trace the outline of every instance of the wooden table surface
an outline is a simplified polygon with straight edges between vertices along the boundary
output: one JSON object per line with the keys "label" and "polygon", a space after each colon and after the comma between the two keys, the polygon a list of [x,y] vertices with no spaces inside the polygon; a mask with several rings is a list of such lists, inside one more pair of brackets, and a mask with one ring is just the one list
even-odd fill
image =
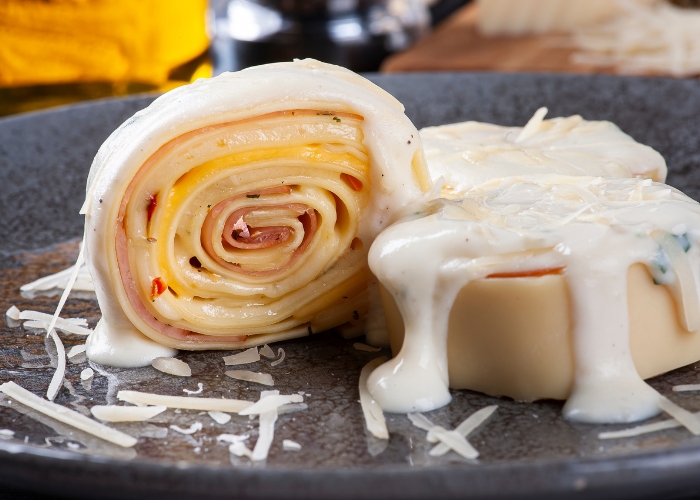
{"label": "wooden table surface", "polygon": [[383,64],[380,71],[390,73],[416,71],[453,71],[478,70],[512,72],[556,72],[589,74],[596,73],[614,73],[614,69],[573,63],[570,56],[576,51],[568,36],[559,34],[510,37],[486,37],[479,34],[477,27],[478,5],[473,2],[461,8],[436,28],[434,32],[407,50],[389,57]]}

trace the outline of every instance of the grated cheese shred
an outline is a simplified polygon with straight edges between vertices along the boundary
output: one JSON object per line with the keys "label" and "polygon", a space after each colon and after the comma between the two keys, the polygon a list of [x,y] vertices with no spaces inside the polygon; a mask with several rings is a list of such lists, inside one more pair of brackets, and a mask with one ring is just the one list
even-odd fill
{"label": "grated cheese shred", "polygon": [[237,413],[253,405],[253,402],[243,400],[227,399],[205,398],[193,398],[185,396],[171,396],[154,394],[135,391],[118,391],[117,398],[121,401],[127,402],[132,404],[146,406],[144,405],[165,406],[169,408],[185,409],[203,411],[219,411],[224,412]]}
{"label": "grated cheese shred", "polygon": [[364,415],[366,428],[371,434],[380,439],[389,439],[389,434],[383,413],[377,402],[373,399],[367,388],[367,380],[372,371],[388,359],[385,357],[379,357],[369,362],[363,367],[360,375],[359,384],[360,403]]}
{"label": "grated cheese shred", "polygon": [[266,344],[260,349],[259,354],[262,356],[269,359],[272,359],[276,357],[273,350],[272,350],[268,344]]}
{"label": "grated cheese shred", "polygon": [[280,348],[278,350],[278,359],[272,362],[271,361],[271,366],[276,366],[280,364],[284,361],[285,357],[285,353],[284,349]]}
{"label": "grated cheese shred", "polygon": [[138,422],[145,421],[163,412],[167,409],[165,406],[148,406],[144,407],[130,406],[102,405],[96,405],[89,409],[94,417],[100,420],[110,422]]}
{"label": "grated cheese shred", "polygon": [[374,347],[363,343],[357,342],[353,344],[354,349],[361,351],[370,352],[377,352],[381,351],[381,347]]}
{"label": "grated cheese shred", "polygon": [[303,398],[300,394],[284,395],[279,395],[279,391],[263,391],[270,394],[263,398],[262,398],[251,406],[237,413],[240,415],[259,415],[274,410],[291,403],[303,403]]}
{"label": "grated cheese shred", "polygon": [[700,435],[700,419],[698,416],[679,406],[662,396],[659,397],[659,407],[676,420],[683,426],[696,436]]}
{"label": "grated cheese shred", "polygon": [[80,430],[107,441],[123,447],[132,447],[137,443],[137,439],[129,435],[99,423],[75,411],[39,397],[30,392],[13,382],[8,382],[0,385],[0,391],[19,402],[41,413]]}
{"label": "grated cheese shred", "polygon": [[257,383],[262,385],[273,386],[274,382],[273,377],[269,374],[255,372],[244,370],[231,370],[225,372],[225,375],[231,378],[238,380]]}
{"label": "grated cheese shred", "polygon": [[[274,436],[274,427],[278,417],[277,406],[273,406],[270,410],[264,412],[259,415],[259,436],[254,448],[250,457],[252,461],[262,461],[267,458]],[[258,403],[263,403],[266,398],[279,396],[279,391],[262,391],[260,399]]]}
{"label": "grated cheese shred", "polygon": [[151,366],[157,370],[170,375],[185,377],[190,377],[192,373],[188,364],[179,359],[167,357],[157,357],[151,362]]}
{"label": "grated cheese shred", "polygon": [[245,364],[253,363],[260,360],[260,356],[257,347],[253,347],[242,352],[232,355],[224,357],[223,359],[226,366]]}

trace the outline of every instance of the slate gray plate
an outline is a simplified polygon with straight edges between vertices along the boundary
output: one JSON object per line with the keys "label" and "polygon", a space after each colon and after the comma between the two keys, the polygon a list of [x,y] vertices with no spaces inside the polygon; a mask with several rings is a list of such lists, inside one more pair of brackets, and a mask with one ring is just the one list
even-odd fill
{"label": "slate gray plate", "polygon": [[[252,465],[229,455],[226,446],[215,441],[218,434],[249,432],[251,444],[257,437],[256,423],[237,416],[229,424],[217,425],[206,414],[168,411],[147,424],[114,425],[141,438],[133,453],[110,446],[0,398],[0,429],[15,430],[13,438],[0,439],[0,485],[32,491],[84,498],[510,498],[577,498],[686,497],[700,492],[700,440],[681,428],[627,440],[599,441],[596,436],[604,427],[571,424],[560,417],[561,403],[549,401],[521,404],[465,391],[453,391],[453,404],[427,415],[437,424],[452,428],[472,412],[488,404],[499,404],[499,410],[471,440],[481,453],[478,461],[468,462],[451,453],[440,459],[429,458],[424,432],[412,427],[404,415],[388,416],[391,439],[385,444],[366,435],[356,392],[360,367],[378,354],[354,350],[352,344],[331,332],[280,344],[288,357],[275,368],[265,361],[258,368],[272,373],[282,393],[305,391],[308,410],[280,416],[268,462]],[[584,118],[612,120],[634,138],[662,152],[670,167],[669,183],[700,198],[700,81],[546,75],[450,74],[371,76],[406,105],[407,113],[418,127],[467,120],[522,126],[539,106],[549,106],[551,117],[580,113]],[[0,120],[0,311],[12,305],[52,312],[56,297],[21,297],[18,286],[71,264],[83,224],[78,213],[83,200],[85,179],[91,160],[102,141],[126,118],[152,101],[150,96],[96,102]],[[167,376],[150,369],[122,370],[94,367],[98,372],[90,387],[81,385],[79,372],[88,365],[80,356],[68,364],[67,382],[56,401],[84,412],[90,405],[113,401],[118,389],[133,389],[178,395],[202,382],[205,395],[256,399],[260,388],[225,379],[221,352],[181,355],[194,368],[191,380]],[[42,395],[53,372],[51,347],[39,332],[1,325],[0,382],[13,380]],[[692,365],[650,381],[654,387],[691,411],[700,411],[700,395],[670,393],[673,384],[700,382],[699,370]],[[64,316],[83,316],[93,327],[100,314],[93,300],[69,299]],[[185,428],[198,420],[206,427],[192,436],[184,436],[168,428],[173,423]],[[300,452],[283,451],[281,439],[292,439],[304,445]],[[67,348],[85,341],[76,335],[63,335]]]}

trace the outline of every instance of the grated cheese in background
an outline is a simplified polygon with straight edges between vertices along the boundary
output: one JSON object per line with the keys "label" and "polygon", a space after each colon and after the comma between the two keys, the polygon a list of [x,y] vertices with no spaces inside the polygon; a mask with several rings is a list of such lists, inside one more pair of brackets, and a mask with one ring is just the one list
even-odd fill
{"label": "grated cheese in background", "polygon": [[667,74],[679,77],[691,76],[700,74],[700,12],[696,9],[682,9],[665,2],[643,2],[627,0],[618,0],[617,6],[621,13],[605,24],[578,29],[574,34],[574,42],[581,51],[573,56],[575,62],[591,65],[604,66],[614,66],[619,73],[634,74]]}
{"label": "grated cheese in background", "polygon": [[225,375],[231,378],[238,380],[257,383],[262,385],[273,386],[274,382],[273,377],[269,374],[255,372],[244,370],[231,370],[225,372]]}
{"label": "grated cheese in background", "polygon": [[80,378],[83,382],[92,379],[94,376],[94,371],[90,368],[86,368],[80,372]]}
{"label": "grated cheese in background", "polygon": [[100,420],[110,422],[139,422],[147,420],[161,413],[167,409],[165,406],[149,406],[145,407],[129,406],[103,405],[96,405],[89,409],[94,417]]}

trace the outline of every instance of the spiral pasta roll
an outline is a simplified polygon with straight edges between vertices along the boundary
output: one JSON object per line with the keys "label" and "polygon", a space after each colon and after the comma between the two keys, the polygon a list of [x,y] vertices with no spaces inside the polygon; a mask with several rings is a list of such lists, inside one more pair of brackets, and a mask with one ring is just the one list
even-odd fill
{"label": "spiral pasta roll", "polygon": [[405,205],[418,199],[431,187],[417,133],[397,100],[365,79],[343,68],[307,60],[258,67],[197,82],[164,95],[115,131],[99,150],[89,174],[85,232],[86,256],[103,316],[88,344],[88,356],[103,363],[121,366],[141,365],[158,353],[142,335],[165,347],[194,350],[243,347],[315,333],[355,320],[367,310],[368,271],[366,254],[374,238]]}

